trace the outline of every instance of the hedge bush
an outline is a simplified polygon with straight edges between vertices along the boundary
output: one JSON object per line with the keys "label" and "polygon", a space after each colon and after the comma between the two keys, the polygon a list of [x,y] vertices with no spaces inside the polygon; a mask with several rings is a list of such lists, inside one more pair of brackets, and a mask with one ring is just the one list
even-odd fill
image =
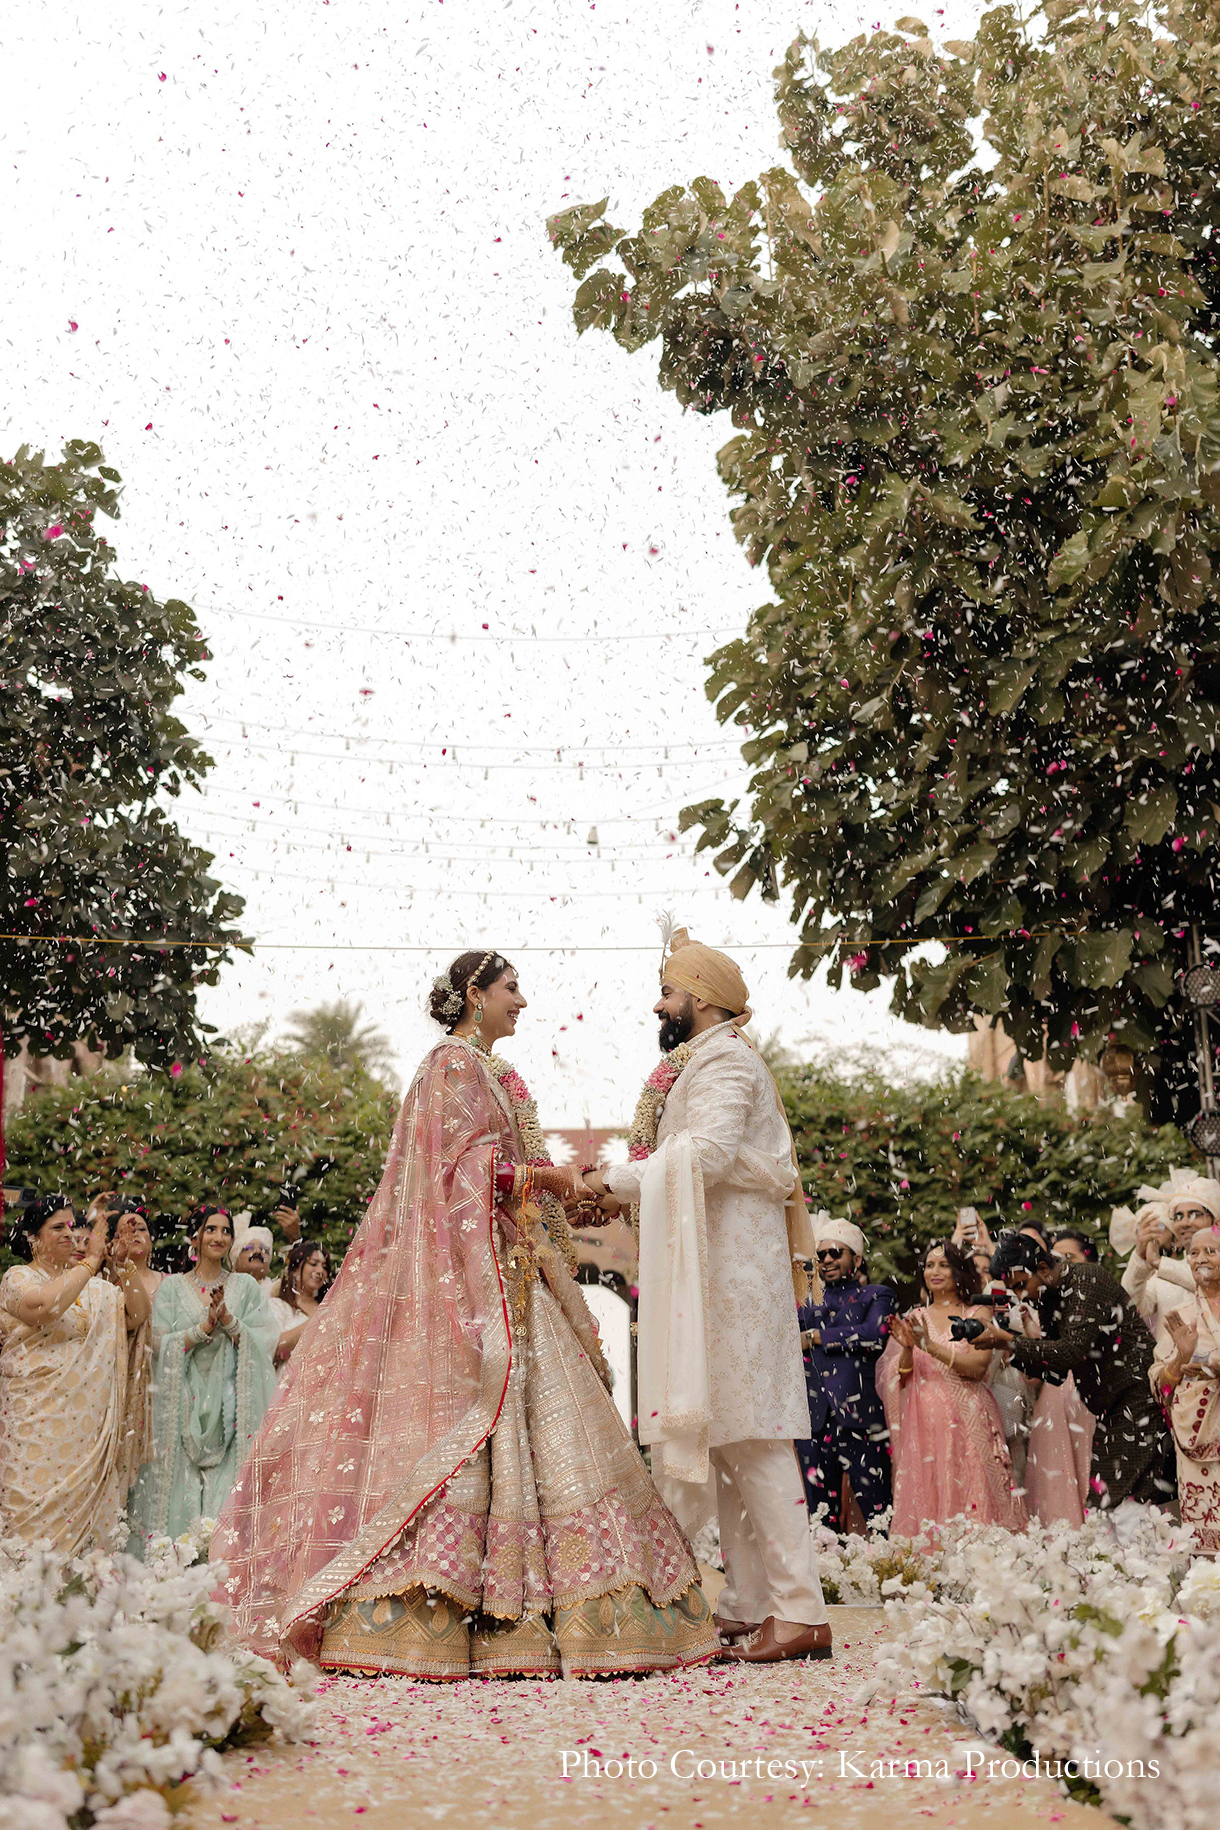
{"label": "hedge bush", "polygon": [[1105,1257],[1112,1207],[1130,1203],[1140,1183],[1160,1183],[1173,1165],[1203,1164],[1175,1126],[1152,1128],[1137,1114],[1075,1114],[962,1072],[928,1084],[898,1088],[873,1075],[849,1079],[818,1066],[781,1070],[778,1077],[795,1138],[805,1187],[815,1206],[854,1220],[869,1237],[873,1273],[909,1283],[918,1253],[928,1241],[952,1232],[959,1206],[975,1206],[992,1232],[1032,1217],[1053,1228],[1074,1227],[1096,1235]]}
{"label": "hedge bush", "polygon": [[396,1107],[395,1097],[366,1071],[273,1051],[249,1055],[220,1053],[178,1075],[116,1066],[66,1088],[34,1092],[9,1128],[7,1181],[47,1192],[61,1190],[82,1204],[100,1190],[117,1189],[144,1198],[167,1236],[194,1202],[207,1199],[236,1212],[248,1207],[262,1221],[278,1203],[281,1184],[294,1170],[313,1167],[301,1185],[300,1209],[304,1230],[342,1253],[378,1184]]}

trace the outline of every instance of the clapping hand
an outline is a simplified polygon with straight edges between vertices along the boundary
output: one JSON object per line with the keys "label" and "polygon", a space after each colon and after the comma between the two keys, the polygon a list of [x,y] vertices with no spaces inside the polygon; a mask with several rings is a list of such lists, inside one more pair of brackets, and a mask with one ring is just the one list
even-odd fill
{"label": "clapping hand", "polygon": [[1182,1362],[1190,1362],[1196,1349],[1198,1340],[1198,1329],[1196,1324],[1188,1323],[1179,1311],[1173,1310],[1166,1316],[1166,1328],[1173,1342],[1177,1358]]}
{"label": "clapping hand", "polygon": [[109,1245],[109,1218],[107,1209],[103,1207],[99,1211],[93,1221],[83,1262],[90,1264],[95,1272],[99,1271],[106,1258]]}
{"label": "clapping hand", "polygon": [[133,1223],[130,1215],[122,1215],[119,1220],[109,1248],[110,1263],[116,1267],[126,1264],[130,1257],[133,1231]]}
{"label": "clapping hand", "polygon": [[895,1315],[890,1318],[889,1329],[890,1334],[899,1344],[903,1349],[912,1349],[915,1344],[915,1333],[910,1319]]}
{"label": "clapping hand", "polygon": [[1155,1267],[1159,1262],[1162,1249],[1172,1243],[1171,1229],[1154,1214],[1149,1214],[1140,1221],[1136,1229],[1135,1252],[1141,1255],[1149,1265]]}
{"label": "clapping hand", "polygon": [[929,1351],[929,1335],[927,1318],[924,1312],[920,1310],[914,1310],[907,1319],[912,1339],[914,1345],[925,1351]]}

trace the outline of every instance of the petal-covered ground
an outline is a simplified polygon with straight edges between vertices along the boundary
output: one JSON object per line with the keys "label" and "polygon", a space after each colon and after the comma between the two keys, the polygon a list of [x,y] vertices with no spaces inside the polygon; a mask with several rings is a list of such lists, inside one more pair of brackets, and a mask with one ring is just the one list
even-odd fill
{"label": "petal-covered ground", "polygon": [[432,1686],[396,1680],[323,1679],[320,1738],[318,1744],[227,1756],[227,1788],[195,1803],[186,1820],[192,1830],[288,1830],[303,1825],[359,1824],[362,1830],[400,1830],[404,1826],[505,1826],[507,1830],[567,1830],[586,1825],[627,1830],[711,1830],[732,1820],[782,1821],[797,1813],[840,1830],[892,1830],[907,1823],[1020,1830],[1055,1824],[1062,1830],[1105,1830],[1112,1820],[1070,1801],[1046,1778],[926,1776],[963,1771],[967,1744],[998,1764],[1003,1753],[967,1736],[954,1711],[941,1702],[902,1697],[853,1706],[851,1696],[873,1672],[875,1646],[892,1633],[879,1609],[832,1608],[836,1659],[751,1669],[722,1665],[642,1680],[599,1682],[471,1682]]}

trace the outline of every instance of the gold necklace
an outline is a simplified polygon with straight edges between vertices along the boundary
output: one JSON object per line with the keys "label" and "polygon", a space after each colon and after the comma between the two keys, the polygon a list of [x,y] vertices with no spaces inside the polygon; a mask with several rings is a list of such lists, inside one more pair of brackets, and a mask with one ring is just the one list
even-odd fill
{"label": "gold necklace", "polygon": [[480,1033],[455,1031],[452,1037],[467,1044],[485,1057],[491,1055],[491,1047]]}

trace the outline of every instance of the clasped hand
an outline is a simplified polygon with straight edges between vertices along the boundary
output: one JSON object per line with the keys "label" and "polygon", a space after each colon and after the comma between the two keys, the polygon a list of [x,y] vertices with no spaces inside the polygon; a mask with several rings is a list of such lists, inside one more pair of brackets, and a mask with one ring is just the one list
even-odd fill
{"label": "clasped hand", "polygon": [[210,1338],[218,1326],[225,1330],[231,1325],[233,1319],[226,1306],[224,1285],[220,1284],[212,1291],[208,1317],[202,1325],[203,1331]]}
{"label": "clasped hand", "polygon": [[594,1225],[603,1225],[623,1211],[623,1204],[607,1187],[604,1175],[599,1171],[592,1170],[584,1174],[583,1185],[593,1199],[599,1218],[588,1222]]}

